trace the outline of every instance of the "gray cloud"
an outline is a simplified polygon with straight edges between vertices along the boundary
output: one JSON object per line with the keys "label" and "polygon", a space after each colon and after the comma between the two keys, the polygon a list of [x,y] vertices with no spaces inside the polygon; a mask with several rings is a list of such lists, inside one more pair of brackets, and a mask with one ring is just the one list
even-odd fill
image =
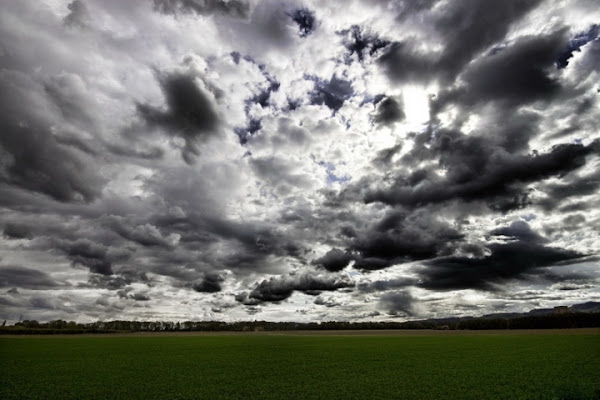
{"label": "gray cloud", "polygon": [[136,301],[149,301],[152,299],[147,295],[148,294],[136,292],[138,293],[134,293],[129,297],[132,299]]}
{"label": "gray cloud", "polygon": [[413,316],[415,313],[414,308],[414,304],[415,300],[411,294],[407,291],[397,291],[395,292],[388,292],[382,295],[379,302],[381,308],[385,309],[390,315],[404,315]]}
{"label": "gray cloud", "polygon": [[149,246],[147,247],[158,246],[168,248],[172,247],[173,243],[163,236],[159,230],[154,226],[150,224],[140,225],[136,226],[130,222],[126,221],[124,218],[116,216],[109,216],[104,219],[107,226],[108,226],[123,238],[134,242],[142,246]]}
{"label": "gray cloud", "polygon": [[378,103],[374,114],[373,115],[373,121],[378,124],[385,126],[404,119],[405,115],[402,109],[402,105],[400,101],[394,97],[385,97]]}
{"label": "gray cloud", "polygon": [[193,284],[192,287],[196,292],[211,293],[220,292],[222,289],[222,284],[224,280],[222,276],[213,273],[211,274],[209,273],[204,276],[202,280]]}
{"label": "gray cloud", "polygon": [[407,216],[403,213],[391,212],[372,228],[356,238],[352,246],[360,255],[355,264],[355,268],[367,270],[383,269],[393,264],[416,260],[432,258],[452,251],[455,244],[463,239],[463,235],[453,228],[424,214],[416,214]]}
{"label": "gray cloud", "polygon": [[250,6],[248,2],[243,0],[157,0],[153,0],[155,9],[160,12],[169,14],[188,13],[194,13],[205,16],[213,14],[230,16],[237,18],[247,18],[250,11]]}
{"label": "gray cloud", "polygon": [[160,76],[160,83],[167,105],[167,110],[162,110],[147,104],[138,104],[137,108],[140,115],[148,124],[164,127],[170,134],[181,136],[186,141],[186,147],[183,154],[186,161],[191,161],[193,155],[198,155],[198,140],[215,134],[219,124],[219,119],[209,95],[206,91],[198,87],[194,77],[189,75],[175,73]]}
{"label": "gray cloud", "polygon": [[457,94],[450,94],[450,96],[459,96],[461,101],[470,103],[490,101],[514,103],[518,104],[538,100],[548,100],[559,93],[560,85],[558,81],[550,76],[549,69],[554,63],[558,54],[566,41],[564,31],[557,31],[553,35],[524,37],[516,42],[498,50],[493,54],[485,56],[471,64],[461,75],[469,90],[463,93],[459,88]]}
{"label": "gray cloud", "polygon": [[[51,278],[51,276],[44,272],[39,270],[18,266],[0,266],[0,288],[13,287],[40,290],[54,289],[64,287],[65,283],[60,283]],[[14,291],[11,289],[10,293],[16,294],[18,291]]]}
{"label": "gray cloud", "polygon": [[244,302],[247,299],[259,302],[278,302],[287,299],[292,295],[294,291],[300,291],[309,294],[314,295],[324,291],[334,291],[338,289],[353,287],[354,283],[345,277],[336,275],[315,275],[308,273],[306,274],[298,274],[285,277],[270,278],[269,280],[264,280],[257,284],[255,288],[246,296],[236,297],[236,300]]}
{"label": "gray cloud", "polygon": [[[427,26],[430,35],[438,36],[444,43],[443,50],[438,53],[424,53],[416,48],[417,41],[413,39],[393,43],[380,58],[380,62],[384,67],[391,78],[398,81],[427,80],[434,78],[449,80],[453,79],[463,68],[467,64],[488,47],[504,39],[512,23],[518,20],[540,3],[539,0],[524,1],[514,0],[500,2],[492,4],[483,0],[472,0],[458,3],[448,3],[439,8],[426,13],[423,19],[431,21],[431,26]],[[420,11],[428,8],[425,6],[419,9],[410,11]]]}
{"label": "gray cloud", "polygon": [[553,147],[549,152],[535,155],[519,155],[507,153],[490,144],[487,139],[464,135],[454,132],[440,132],[432,142],[429,149],[422,148],[425,154],[439,151],[440,164],[449,169],[444,179],[423,170],[423,177],[414,181],[415,175],[397,177],[397,183],[388,189],[381,189],[368,193],[366,197],[367,202],[379,201],[388,204],[411,206],[428,204],[460,199],[467,201],[482,200],[486,201],[490,207],[500,210],[522,207],[522,200],[528,201],[524,184],[547,178],[554,175],[565,174],[585,165],[586,156],[597,153],[599,148],[596,141],[587,146],[576,144],[564,144]]}
{"label": "gray cloud", "polygon": [[88,9],[86,5],[83,1],[79,0],[75,0],[68,4],[69,14],[64,18],[64,22],[66,26],[73,27],[78,27],[82,28],[86,27],[89,23],[90,19],[90,15]]}
{"label": "gray cloud", "polygon": [[354,259],[353,255],[351,253],[340,250],[341,249],[334,248],[326,253],[325,255],[313,261],[313,265],[318,265],[329,271],[335,272],[343,269],[348,266],[350,262]]}
{"label": "gray cloud", "polygon": [[99,197],[103,183],[102,178],[91,167],[89,158],[59,143],[51,132],[52,121],[50,115],[44,114],[44,108],[48,106],[41,87],[18,72],[4,71],[0,77],[0,111],[4,116],[0,121],[0,128],[3,133],[0,138],[0,184],[15,186],[21,189],[41,193],[61,202],[90,202]]}
{"label": "gray cloud", "polygon": [[145,272],[129,269],[121,269],[118,274],[114,274],[110,276],[99,274],[92,274],[87,283],[81,286],[87,286],[107,289],[112,290],[122,289],[135,282],[150,284],[150,280]]}
{"label": "gray cloud", "polygon": [[409,278],[400,278],[402,279],[380,280],[374,281],[367,283],[362,283],[357,285],[357,289],[363,292],[369,293],[387,291],[392,289],[407,288],[405,287],[415,286],[419,283],[419,279]]}
{"label": "gray cloud", "polygon": [[526,223],[521,222],[495,231],[491,234],[507,236],[509,240],[503,243],[492,243],[487,246],[490,251],[489,255],[480,258],[451,256],[435,259],[425,263],[426,267],[419,273],[423,278],[422,287],[439,290],[448,290],[472,288],[487,290],[494,290],[497,284],[516,279],[526,279],[528,275],[535,275],[538,268],[568,263],[572,263],[583,260],[586,255],[575,251],[544,245],[545,239],[536,233],[530,230]]}
{"label": "gray cloud", "polygon": [[91,272],[97,273],[103,275],[112,275],[113,273],[112,262],[109,256],[107,247],[93,242],[87,239],[80,239],[71,242],[63,240],[56,240],[56,247],[62,250],[72,262],[75,265],[80,265],[89,268]]}

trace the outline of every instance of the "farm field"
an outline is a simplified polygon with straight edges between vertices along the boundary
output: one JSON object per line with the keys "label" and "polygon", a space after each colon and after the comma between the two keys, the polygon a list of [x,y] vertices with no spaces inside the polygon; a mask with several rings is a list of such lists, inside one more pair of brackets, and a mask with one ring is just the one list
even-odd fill
{"label": "farm field", "polygon": [[512,399],[598,399],[600,395],[600,335],[596,332],[564,334],[528,332],[518,334],[409,335],[285,335],[267,334],[242,335],[162,336],[142,335],[126,337],[0,337],[0,398],[5,399]]}

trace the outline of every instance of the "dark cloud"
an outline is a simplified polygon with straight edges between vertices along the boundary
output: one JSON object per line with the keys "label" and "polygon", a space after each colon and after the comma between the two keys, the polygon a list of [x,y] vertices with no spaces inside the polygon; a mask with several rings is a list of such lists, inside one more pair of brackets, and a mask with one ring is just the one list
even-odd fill
{"label": "dark cloud", "polygon": [[564,44],[565,32],[562,30],[547,36],[533,36],[521,37],[514,43],[490,55],[485,56],[474,62],[460,75],[465,84],[464,88],[458,89],[457,95],[463,103],[473,103],[491,101],[501,101],[513,104],[519,104],[539,100],[548,100],[559,93],[560,85],[557,80],[550,75],[549,70]]}
{"label": "dark cloud", "polygon": [[13,223],[7,223],[3,229],[3,234],[6,238],[11,239],[30,239],[34,237],[30,229],[26,225]]}
{"label": "dark cloud", "polygon": [[528,225],[522,221],[508,227],[495,230],[495,234],[511,236],[508,241],[499,243],[492,243],[487,246],[491,254],[481,258],[463,257],[454,256],[440,258],[425,262],[425,268],[419,272],[422,278],[421,287],[434,290],[454,290],[467,289],[496,290],[499,284],[504,283],[517,279],[524,279],[531,275],[535,276],[541,268],[556,265],[567,262],[573,263],[583,259],[586,255],[575,251],[544,245],[541,237],[529,229]]}
{"label": "dark cloud", "polygon": [[[5,169],[5,173],[0,175],[0,180],[25,189],[45,194],[61,202],[90,202],[100,196],[100,179],[87,167],[82,158],[60,146],[52,136],[43,127],[11,125],[7,125],[7,119],[2,119],[2,126],[3,134],[0,140],[0,150],[4,151],[7,163],[0,168]],[[49,153],[53,154],[51,158],[47,157]]]}
{"label": "dark cloud", "polygon": [[129,298],[134,300],[137,301],[148,301],[152,299],[145,293],[136,292],[136,293],[131,294]]}
{"label": "dark cloud", "polygon": [[591,289],[596,287],[597,286],[592,283],[580,282],[562,282],[564,283],[559,283],[552,286],[552,288],[557,290],[564,291],[575,291],[580,290]]}
{"label": "dark cloud", "polygon": [[195,291],[203,293],[214,293],[222,291],[222,283],[224,282],[224,278],[220,275],[215,273],[208,273],[210,274],[205,274],[202,280],[193,284],[192,287]]}
{"label": "dark cloud", "polygon": [[329,271],[334,272],[340,271],[349,265],[349,263],[354,259],[353,255],[348,252],[343,251],[339,249],[334,248],[326,253],[325,255],[313,261],[313,264],[320,266]]}
{"label": "dark cloud", "polygon": [[136,225],[122,217],[111,215],[103,219],[104,223],[111,229],[119,235],[124,238],[145,247],[149,247],[158,246],[166,248],[171,248],[173,245],[168,239],[164,237],[156,227],[150,224]]}
{"label": "dark cloud", "polygon": [[356,237],[357,234],[354,228],[351,226],[345,225],[347,226],[342,226],[340,229],[340,234],[345,237],[349,238],[353,238]]}
{"label": "dark cloud", "polygon": [[314,12],[308,9],[299,9],[294,11],[291,15],[292,20],[297,24],[299,29],[299,33],[301,37],[305,37],[311,34],[315,30],[316,26],[316,20]]}
{"label": "dark cloud", "polygon": [[0,305],[5,307],[3,308],[7,311],[8,307],[18,307],[19,305],[19,303],[14,301],[14,300],[9,298],[5,296],[0,296]]}
{"label": "dark cloud", "polygon": [[310,94],[310,104],[325,105],[335,113],[343,106],[344,102],[352,97],[354,93],[351,82],[342,78],[338,78],[337,75],[333,75],[329,81],[324,81],[314,77],[315,85],[314,89]]}
{"label": "dark cloud", "polygon": [[78,239],[78,240],[71,242],[64,240],[56,240],[55,243],[56,247],[62,250],[72,262],[75,265],[80,265],[89,268],[91,272],[103,275],[112,275],[113,273],[112,263],[108,254],[108,247],[95,243],[87,239]]}
{"label": "dark cloud", "polygon": [[[381,63],[391,78],[397,81],[441,79],[448,81],[453,80],[468,63],[490,46],[504,39],[509,30],[512,23],[518,20],[540,3],[540,0],[511,0],[491,3],[484,0],[470,0],[458,2],[449,2],[428,12],[426,20],[431,21],[431,35],[436,35],[444,42],[440,53],[425,53],[417,48],[418,42],[414,39],[407,39],[402,42],[397,42],[388,47],[380,58]],[[430,4],[426,4],[417,11],[426,10]]]}
{"label": "dark cloud", "polygon": [[395,289],[404,288],[412,286],[416,286],[419,282],[419,280],[415,278],[398,278],[400,279],[383,280],[379,280],[366,283],[361,283],[357,285],[357,289],[362,292],[370,293],[377,292],[381,292],[390,290]]}
{"label": "dark cloud", "polygon": [[413,81],[422,82],[433,78],[437,72],[434,56],[420,53],[414,47],[414,45],[408,42],[395,42],[388,46],[378,60],[383,67],[387,74],[392,80],[405,83]]}
{"label": "dark cloud", "polygon": [[128,299],[130,295],[128,294],[133,291],[133,288],[131,287],[126,287],[121,290],[119,290],[115,293],[122,299]]}
{"label": "dark cloud", "polygon": [[376,167],[383,168],[388,168],[392,162],[393,158],[398,154],[403,147],[402,142],[392,147],[381,150],[377,153],[375,158],[373,159],[373,163]]}
{"label": "dark cloud", "polygon": [[[49,239],[56,237],[65,240],[75,240],[80,236],[77,232],[81,226],[78,222],[73,221],[69,222],[62,220],[61,216],[39,215],[30,215],[20,212],[14,212],[12,217],[5,222],[3,235],[8,239],[31,239],[40,238],[41,240],[36,242],[35,246],[39,246],[46,250],[50,247],[54,247],[52,243],[47,243]],[[48,204],[44,202],[40,204]]]}
{"label": "dark cloud", "polygon": [[415,300],[411,294],[407,291],[397,291],[395,292],[388,292],[383,294],[380,298],[379,302],[379,306],[387,311],[389,315],[398,315],[411,316],[415,315],[414,304]]}
{"label": "dark cloud", "polygon": [[196,82],[196,78],[186,74],[174,73],[159,76],[160,83],[166,102],[167,110],[163,110],[147,104],[138,104],[137,109],[139,114],[148,124],[163,127],[171,134],[181,136],[186,142],[184,157],[188,162],[192,160],[191,155],[198,155],[197,142],[215,134],[220,123],[219,118],[209,95],[205,90],[200,88]]}
{"label": "dark cloud", "polygon": [[[157,218],[153,223],[164,230],[181,235],[180,242],[189,250],[205,249],[205,256],[200,258],[196,255],[190,258],[184,258],[188,263],[201,262],[206,265],[205,270],[211,269],[218,265],[241,273],[269,269],[271,257],[289,257],[302,258],[304,250],[293,243],[290,239],[275,228],[258,224],[249,224],[209,215],[201,215],[193,214],[187,217],[180,218],[171,216]],[[223,246],[217,253],[207,251],[213,243]],[[181,263],[183,260],[172,257],[169,263]],[[168,255],[164,255],[165,259],[169,260]],[[183,276],[178,279],[188,280]],[[173,252],[168,254],[174,256]]]}
{"label": "dark cloud", "polygon": [[386,268],[391,265],[411,261],[432,258],[452,251],[457,242],[463,239],[463,235],[455,229],[425,213],[416,213],[408,216],[401,212],[391,211],[381,221],[361,235],[353,242],[352,249],[358,252],[360,256],[356,259],[355,268],[369,270]]}
{"label": "dark cloud", "polygon": [[237,296],[235,300],[243,302],[246,300],[261,302],[277,302],[282,301],[290,297],[294,291],[300,291],[309,294],[314,295],[324,291],[334,291],[338,289],[353,287],[354,283],[345,276],[335,275],[316,275],[308,274],[302,274],[290,275],[286,277],[274,277],[259,283],[246,297],[242,296]]}
{"label": "dark cloud", "polygon": [[51,278],[51,276],[44,272],[39,270],[17,266],[0,266],[0,287],[14,287],[37,290],[54,289],[66,286]]}
{"label": "dark cloud", "polygon": [[441,9],[437,10],[438,14],[434,27],[446,43],[439,64],[440,68],[446,73],[456,74],[480,52],[496,42],[503,39],[508,32],[512,23],[517,21],[540,3],[540,0],[510,0],[491,3],[485,0],[469,0],[456,3],[447,3]]}
{"label": "dark cloud", "polygon": [[397,98],[388,96],[383,99],[377,103],[376,109],[372,117],[374,122],[379,125],[387,126],[392,124],[396,122],[402,121],[405,117],[401,101]]}
{"label": "dark cloud", "polygon": [[245,291],[235,295],[234,298],[237,302],[244,304],[246,306],[250,307],[259,305],[261,302],[260,300],[252,298],[249,297],[249,293]]}
{"label": "dark cloud", "polygon": [[499,228],[491,231],[490,234],[494,236],[503,236],[520,241],[524,242],[535,243],[547,243],[548,240],[536,232],[531,229],[529,225],[524,221],[514,221],[510,226]]}
{"label": "dark cloud", "polygon": [[112,290],[122,289],[131,284],[136,282],[150,284],[150,280],[145,272],[133,269],[122,269],[117,273],[109,276],[100,274],[91,274],[87,284],[81,286],[88,286]]}
{"label": "dark cloud", "polygon": [[588,145],[574,144],[565,144],[554,146],[548,153],[523,155],[507,153],[504,149],[496,147],[487,139],[471,135],[467,136],[456,132],[439,132],[430,143],[428,148],[418,146],[410,157],[418,155],[428,156],[438,155],[440,166],[447,169],[444,178],[432,172],[424,173],[423,179],[411,182],[411,176],[398,176],[393,184],[389,188],[369,191],[364,199],[368,202],[380,201],[387,204],[413,207],[459,199],[466,201],[482,200],[486,202],[490,208],[500,211],[507,211],[527,204],[527,189],[526,184],[554,176],[562,176],[585,165],[587,156],[596,153],[600,150],[600,142],[595,141]]}
{"label": "dark cloud", "polygon": [[32,297],[29,301],[29,306],[34,309],[50,310],[54,310],[58,307],[57,306],[54,302],[46,298],[45,298],[37,296],[36,297]]}
{"label": "dark cloud", "polygon": [[179,13],[194,13],[205,16],[213,14],[222,15],[238,18],[247,18],[250,11],[250,6],[248,2],[243,0],[153,0],[155,9],[162,13],[175,15]]}
{"label": "dark cloud", "polygon": [[115,144],[107,144],[106,149],[115,155],[127,158],[138,158],[148,160],[159,160],[163,158],[164,154],[164,150],[158,147],[140,148],[139,149]]}
{"label": "dark cloud", "polygon": [[[355,264],[353,265],[355,269],[364,270],[368,271],[371,270],[378,270],[387,268],[394,264],[395,262],[394,258],[372,257],[374,256],[368,257],[362,256],[356,259]],[[398,260],[399,264],[403,260]]]}
{"label": "dark cloud", "polygon": [[69,27],[78,27],[82,28],[87,27],[90,22],[90,15],[88,9],[86,5],[83,1],[79,0],[75,0],[68,4],[69,13],[63,20],[65,25]]}
{"label": "dark cloud", "polygon": [[19,74],[3,73],[0,77],[0,112],[3,116],[0,121],[0,184],[7,184],[26,190],[44,194],[62,202],[90,202],[100,197],[103,180],[91,166],[89,158],[80,153],[75,152],[60,144],[50,129],[52,122],[42,111],[45,107],[42,88]]}

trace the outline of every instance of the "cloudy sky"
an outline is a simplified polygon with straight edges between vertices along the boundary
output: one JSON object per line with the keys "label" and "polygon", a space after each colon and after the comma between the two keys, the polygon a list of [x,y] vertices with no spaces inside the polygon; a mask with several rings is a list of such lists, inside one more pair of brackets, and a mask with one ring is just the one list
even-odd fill
{"label": "cloudy sky", "polygon": [[600,300],[600,211],[600,10],[596,0],[327,1],[187,0],[0,0],[0,319],[74,320],[84,322],[109,319],[166,320],[380,321],[507,312]]}

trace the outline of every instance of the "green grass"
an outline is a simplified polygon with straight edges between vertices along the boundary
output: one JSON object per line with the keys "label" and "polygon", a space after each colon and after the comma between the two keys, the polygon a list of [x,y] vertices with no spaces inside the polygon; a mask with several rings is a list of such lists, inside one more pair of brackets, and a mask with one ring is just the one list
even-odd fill
{"label": "green grass", "polygon": [[0,399],[316,399],[597,399],[600,392],[600,336],[592,334],[568,335],[536,334],[512,335],[434,336],[189,336],[0,338]]}

